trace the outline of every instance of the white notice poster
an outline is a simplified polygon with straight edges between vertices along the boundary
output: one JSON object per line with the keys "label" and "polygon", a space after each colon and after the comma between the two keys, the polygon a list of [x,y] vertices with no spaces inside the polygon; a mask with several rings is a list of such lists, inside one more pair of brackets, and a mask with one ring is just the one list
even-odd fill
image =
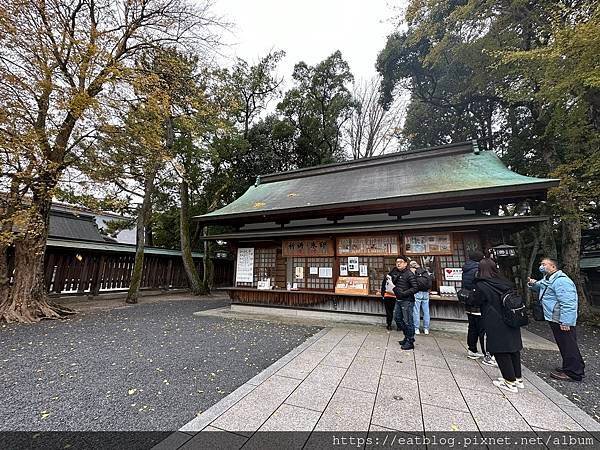
{"label": "white notice poster", "polygon": [[332,268],[330,267],[320,267],[319,270],[319,277],[322,278],[332,278]]}
{"label": "white notice poster", "polygon": [[348,271],[351,272],[355,272],[359,271],[359,264],[358,257],[348,257]]}
{"label": "white notice poster", "polygon": [[340,276],[348,276],[348,269],[347,265],[340,265]]}
{"label": "white notice poster", "polygon": [[362,277],[368,276],[368,272],[367,265],[360,265],[359,268],[359,275]]}
{"label": "white notice poster", "polygon": [[237,254],[236,277],[236,282],[241,282],[252,283],[253,281],[254,252],[254,248],[239,248]]}
{"label": "white notice poster", "polygon": [[310,267],[310,275],[317,275],[318,273],[318,267]]}

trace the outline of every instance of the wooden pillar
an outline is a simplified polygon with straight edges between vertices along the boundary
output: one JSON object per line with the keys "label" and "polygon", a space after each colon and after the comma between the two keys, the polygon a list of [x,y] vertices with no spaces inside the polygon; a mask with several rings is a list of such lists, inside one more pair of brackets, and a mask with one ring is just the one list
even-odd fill
{"label": "wooden pillar", "polygon": [[98,260],[94,267],[91,284],[90,285],[90,295],[95,296],[99,295],[101,283],[104,275],[105,256],[101,255]]}
{"label": "wooden pillar", "polygon": [[89,276],[90,260],[89,262],[90,256],[85,254],[83,257],[83,266],[81,272],[80,270],[80,274],[77,292],[81,294],[85,291],[89,282]]}
{"label": "wooden pillar", "polygon": [[170,289],[170,288],[172,284],[173,262],[173,258],[171,256],[168,261],[166,275],[165,285],[166,289]]}

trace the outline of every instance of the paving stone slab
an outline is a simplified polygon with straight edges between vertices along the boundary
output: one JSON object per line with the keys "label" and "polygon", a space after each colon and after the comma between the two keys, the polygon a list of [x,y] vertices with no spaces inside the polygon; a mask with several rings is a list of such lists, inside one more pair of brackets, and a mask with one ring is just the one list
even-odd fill
{"label": "paving stone slab", "polygon": [[424,431],[422,419],[418,386],[416,381],[401,378],[382,375],[374,407],[371,423],[380,426],[396,430],[422,432]]}
{"label": "paving stone slab", "polygon": [[[417,370],[419,376],[418,380],[421,400],[422,404],[435,405],[444,408],[448,408],[460,411],[468,412],[467,406],[458,387],[453,378],[449,375],[445,378],[435,377],[424,378],[419,374],[420,366]],[[449,369],[448,374],[450,374]]]}
{"label": "paving stone slab", "polygon": [[318,352],[307,350],[298,355],[276,373],[278,375],[293,378],[302,379],[306,378],[313,369],[318,365],[321,360],[327,356],[327,353],[323,352]]}
{"label": "paving stone slab", "polygon": [[340,386],[349,389],[354,389],[376,393],[379,382],[383,361],[378,359],[368,358],[361,358],[357,356],[352,363],[342,380]]}
{"label": "paving stone slab", "polygon": [[489,376],[476,362],[465,358],[460,360],[454,359],[448,359],[446,360],[456,382],[461,389],[467,389],[497,394],[497,387],[493,385],[492,379]]}
{"label": "paving stone slab", "polygon": [[436,341],[442,352],[446,358],[451,357],[460,357],[466,355],[466,350],[464,346],[460,342],[455,339],[441,338],[436,338]]}
{"label": "paving stone slab", "polygon": [[304,382],[306,382],[328,386],[332,386],[336,387],[340,382],[347,370],[347,369],[339,367],[327,366],[323,364],[319,364],[309,375]]}
{"label": "paving stone slab", "polygon": [[597,433],[600,432],[600,424],[591,417],[585,412],[576,406],[567,406],[561,405],[560,408],[565,412],[582,427],[589,432],[593,432]]}
{"label": "paving stone slab", "polygon": [[474,390],[462,389],[461,391],[466,401],[470,411],[478,427],[482,431],[533,431],[527,423],[504,396],[498,393],[494,394]]}
{"label": "paving stone slab", "polygon": [[315,427],[315,431],[367,431],[369,428],[370,420],[375,400],[375,394],[371,393],[343,388],[338,388],[326,409]]}
{"label": "paving stone slab", "polygon": [[415,342],[415,346],[414,353],[419,356],[428,356],[443,357],[443,353],[435,341],[436,340],[428,340],[428,344],[426,345],[422,342]]}
{"label": "paving stone slab", "polygon": [[348,368],[356,356],[359,348],[357,346],[353,348],[349,347],[337,347],[332,350],[321,362],[322,365],[337,367]]}
{"label": "paving stone slab", "polygon": [[525,367],[522,367],[522,372],[525,380],[535,387],[547,397],[555,403],[559,405],[570,406],[576,406],[573,402],[559,392],[553,387],[540,377],[529,369]]}
{"label": "paving stone slab", "polygon": [[383,359],[385,355],[386,351],[388,345],[389,335],[385,334],[370,333],[365,340],[362,345],[357,355],[357,356],[361,357],[365,357]]}
{"label": "paving stone slab", "polygon": [[438,356],[434,354],[429,354],[415,353],[415,359],[417,366],[426,366],[444,368],[448,368],[445,358],[441,354]]}
{"label": "paving stone slab", "polygon": [[426,404],[422,404],[424,426],[427,432],[438,431],[478,431],[478,428],[473,418],[469,412],[456,411]]}
{"label": "paving stone slab", "polygon": [[182,427],[179,431],[186,432],[199,432],[220,416],[257,387],[246,383],[240,387],[216,404],[204,412],[199,416],[193,419]]}
{"label": "paving stone slab", "polygon": [[284,401],[301,382],[296,379],[281,377],[275,375],[256,388],[250,393],[215,420],[211,425],[224,430],[234,432],[248,436],[255,432]]}
{"label": "paving stone slab", "polygon": [[[322,413],[286,404],[282,404],[264,424],[260,427],[259,432],[292,431],[311,432],[314,428]],[[308,437],[306,434],[306,439],[301,443],[304,443]]]}
{"label": "paving stone slab", "polygon": [[403,355],[393,355],[387,354],[382,368],[382,374],[401,377],[402,378],[407,378],[415,381],[417,378],[416,368],[413,355],[405,351]]}
{"label": "paving stone slab", "polygon": [[291,405],[316,411],[323,412],[333,395],[338,385],[326,385],[304,381],[288,398],[285,403]]}
{"label": "paving stone slab", "polygon": [[550,429],[554,431],[584,431],[581,427],[566,413],[534,387],[530,387],[515,394],[498,389],[513,405],[520,415],[526,420],[529,425],[545,429]]}
{"label": "paving stone slab", "polygon": [[339,343],[347,333],[346,329],[342,332],[338,332],[334,329],[321,337],[312,344],[309,348],[312,351],[316,351],[327,352],[331,351],[334,347],[338,345]]}

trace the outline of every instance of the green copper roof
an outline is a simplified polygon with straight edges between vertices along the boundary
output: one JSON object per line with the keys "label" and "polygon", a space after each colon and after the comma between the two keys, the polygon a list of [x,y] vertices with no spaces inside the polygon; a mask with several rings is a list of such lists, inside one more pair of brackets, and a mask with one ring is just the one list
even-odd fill
{"label": "green copper roof", "polygon": [[520,175],[508,169],[492,151],[479,151],[470,143],[461,143],[438,148],[405,152],[343,163],[264,176],[257,179],[257,185],[250,187],[240,198],[220,209],[196,218],[203,222],[216,222],[220,219],[232,219],[259,215],[264,217],[288,211],[294,211],[301,215],[302,211],[335,209],[372,204],[392,204],[400,206],[408,202],[414,205],[419,198],[457,198],[495,192],[499,199],[516,192],[544,193],[549,187],[558,186],[558,180],[534,178]]}

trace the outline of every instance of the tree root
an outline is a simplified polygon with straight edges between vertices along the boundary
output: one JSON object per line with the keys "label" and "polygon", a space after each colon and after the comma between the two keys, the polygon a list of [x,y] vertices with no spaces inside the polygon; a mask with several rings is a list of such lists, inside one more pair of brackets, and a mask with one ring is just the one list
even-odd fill
{"label": "tree root", "polygon": [[5,321],[8,323],[35,323],[45,319],[64,319],[71,315],[76,314],[75,310],[43,300],[39,301],[29,302],[29,305],[23,303],[11,302],[7,302],[3,305],[0,305],[0,321]]}

